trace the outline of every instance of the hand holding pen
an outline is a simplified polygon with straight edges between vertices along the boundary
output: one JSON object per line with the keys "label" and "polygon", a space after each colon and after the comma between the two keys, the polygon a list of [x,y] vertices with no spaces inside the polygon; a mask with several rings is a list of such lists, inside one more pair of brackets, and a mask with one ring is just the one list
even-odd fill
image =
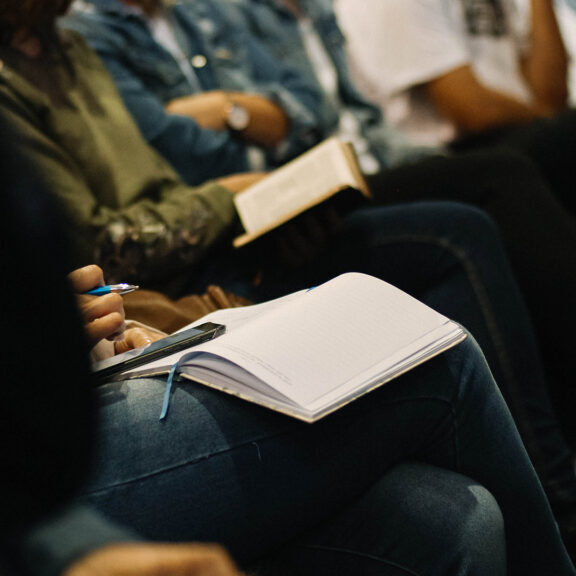
{"label": "hand holding pen", "polygon": [[113,340],[115,354],[146,345],[165,336],[163,332],[144,326],[132,326],[126,330],[124,306],[121,295],[137,290],[138,286],[127,284],[104,285],[103,271],[97,266],[91,265],[74,271],[68,276],[77,295],[78,305],[84,320],[84,327],[92,346],[96,346],[102,339]]}
{"label": "hand holding pen", "polygon": [[104,285],[104,277],[102,269],[94,264],[76,270],[68,275],[73,290],[76,294],[78,305],[84,321],[85,330],[88,336],[91,346],[96,345],[101,339],[115,340],[122,337],[125,329],[125,315],[122,297],[113,291],[100,291],[104,294],[97,297],[86,293]]}

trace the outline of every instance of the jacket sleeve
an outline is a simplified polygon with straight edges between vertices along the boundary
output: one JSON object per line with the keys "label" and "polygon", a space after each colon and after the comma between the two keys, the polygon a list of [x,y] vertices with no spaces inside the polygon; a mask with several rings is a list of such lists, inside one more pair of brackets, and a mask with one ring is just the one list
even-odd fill
{"label": "jacket sleeve", "polygon": [[248,172],[250,168],[247,146],[227,131],[217,131],[203,128],[192,118],[167,113],[161,96],[150,89],[140,75],[142,71],[134,69],[132,59],[124,56],[130,49],[122,35],[108,29],[97,19],[93,22],[91,17],[73,12],[62,20],[62,25],[81,34],[98,55],[112,76],[126,106],[134,118],[147,142],[168,160],[184,181],[191,185],[198,185],[211,179],[230,174]]}
{"label": "jacket sleeve", "polygon": [[[139,57],[137,70],[134,57],[125,57],[130,48],[124,36],[95,17],[73,12],[63,20],[63,25],[80,33],[98,54],[113,77],[125,103],[138,124],[146,140],[168,159],[185,181],[193,185],[227,174],[250,171],[249,146],[228,131],[216,131],[203,128],[192,118],[168,114],[164,108],[166,91],[154,91],[150,86],[157,82],[159,71],[152,60],[149,71],[145,59]],[[231,6],[224,10],[216,4],[212,8],[218,18],[219,36],[226,36],[227,50],[213,49],[217,89],[256,93],[269,98],[281,106],[289,118],[290,130],[286,139],[276,149],[265,151],[273,167],[302,152],[319,140],[316,113],[321,97],[320,92],[297,72],[281,63],[255,38],[242,28]],[[147,73],[154,76],[153,82],[146,82]]]}
{"label": "jacket sleeve", "polygon": [[[271,165],[278,165],[305,151],[325,136],[322,132],[317,111],[321,106],[323,95],[321,89],[296,67],[291,66],[275,55],[252,31],[241,9],[234,3],[227,0],[225,2],[211,1],[210,5],[213,20],[218,23],[218,36],[226,38],[229,50],[216,50],[213,55],[217,60],[216,73],[220,75],[219,82],[224,89],[251,92],[264,96],[280,105],[289,119],[289,132],[283,142],[269,153]],[[222,51],[225,55],[220,58]]]}
{"label": "jacket sleeve", "polygon": [[80,167],[68,153],[44,132],[40,119],[31,112],[25,101],[21,100],[6,85],[0,85],[0,108],[19,136],[14,143],[36,168],[50,190],[56,197],[69,217],[75,234],[73,240],[79,254],[79,264],[98,262],[104,269],[110,282],[115,277],[113,267],[123,268],[127,278],[137,279],[143,275],[150,281],[158,280],[186,265],[193,264],[203,256],[207,249],[231,231],[237,220],[231,192],[214,182],[198,187],[189,187],[182,183],[162,158],[152,150],[150,158],[157,163],[149,169],[156,174],[160,185],[157,191],[142,190],[137,197],[106,202],[98,197],[90,187]]}
{"label": "jacket sleeve", "polygon": [[[266,48],[262,42],[252,36],[246,35],[245,44],[254,69],[254,92],[263,95],[280,105],[288,117],[290,125],[289,132],[284,140],[276,149],[271,151],[271,164],[278,165],[304,152],[327,136],[322,128],[317,112],[320,108],[322,103],[322,94],[316,83],[311,83],[300,71],[281,62]],[[266,77],[260,77],[263,71],[274,71]]]}
{"label": "jacket sleeve", "polygon": [[121,542],[138,541],[142,540],[137,534],[106,519],[90,508],[77,505],[72,505],[32,528],[18,541],[16,556],[18,563],[23,565],[26,574],[33,576],[59,576],[75,561],[87,554],[105,546]]}
{"label": "jacket sleeve", "polygon": [[246,145],[227,131],[218,131],[202,128],[193,118],[166,113],[163,100],[147,88],[135,72],[119,57],[113,48],[100,41],[88,39],[99,55],[113,77],[124,102],[136,121],[145,139],[168,160],[184,181],[191,185],[198,185],[216,177],[249,171],[250,167]]}

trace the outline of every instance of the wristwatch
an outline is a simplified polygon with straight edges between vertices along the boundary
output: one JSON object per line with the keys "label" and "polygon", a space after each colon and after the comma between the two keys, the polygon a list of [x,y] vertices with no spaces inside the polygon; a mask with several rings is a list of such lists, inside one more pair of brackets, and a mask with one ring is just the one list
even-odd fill
{"label": "wristwatch", "polygon": [[229,130],[235,132],[240,132],[246,129],[250,122],[250,112],[243,106],[234,102],[230,102],[225,112],[226,116],[225,118],[226,124]]}

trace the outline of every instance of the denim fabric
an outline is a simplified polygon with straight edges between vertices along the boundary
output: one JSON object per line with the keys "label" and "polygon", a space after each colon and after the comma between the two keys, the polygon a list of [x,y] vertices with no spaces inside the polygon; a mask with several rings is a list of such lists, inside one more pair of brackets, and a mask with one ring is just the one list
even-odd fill
{"label": "denim fabric", "polygon": [[[493,496],[481,485],[467,477],[449,470],[421,463],[410,462],[397,465],[389,471],[355,502],[285,550],[258,565],[257,576],[290,576],[296,574],[305,574],[312,568],[318,574],[338,563],[335,574],[404,576],[408,574],[490,574],[494,576],[506,574],[505,526],[501,511]],[[360,526],[362,530],[350,529]]]}
{"label": "denim fabric", "polygon": [[472,332],[479,343],[510,408],[549,497],[557,506],[574,503],[576,495],[576,483],[570,450],[561,434],[547,394],[546,380],[538,347],[523,297],[513,277],[494,222],[477,208],[452,202],[415,202],[409,205],[373,207],[355,212],[343,221],[341,230],[327,250],[308,267],[297,270],[269,270],[256,288],[249,282],[254,273],[249,262],[234,254],[215,257],[203,268],[197,268],[192,291],[197,291],[211,280],[253,300],[265,300],[322,282],[342,272],[359,271],[379,277],[399,287],[449,317],[459,322]]}
{"label": "denim fabric", "polygon": [[[505,523],[508,574],[574,574],[541,487],[507,409],[473,337],[314,425],[302,423],[200,385],[182,384],[175,389],[168,419],[158,420],[165,384],[160,378],[105,385],[97,391],[100,401],[100,443],[93,477],[84,497],[85,501],[151,539],[219,541],[245,566],[295,540],[306,549],[290,548],[291,562],[305,567],[298,574],[349,575],[370,558],[365,574],[502,574],[500,549],[485,566],[486,554],[459,549],[455,541],[448,551],[435,548],[442,534],[416,530],[411,518],[431,520],[417,495],[400,500],[377,485],[394,466],[409,459],[464,474],[488,490],[497,503]],[[384,514],[373,514],[364,525],[352,510],[363,501]],[[501,523],[497,521],[494,534],[483,535],[490,541],[498,540]],[[341,557],[342,536],[347,534],[346,558]],[[469,498],[474,501],[476,488],[469,486]],[[407,506],[406,515],[396,507]]]}
{"label": "denim fabric", "polygon": [[[113,76],[126,105],[136,120],[145,138],[167,158],[187,182],[194,185],[227,174],[249,170],[246,145],[233,134],[205,129],[189,118],[166,114],[164,104],[173,99],[194,93],[197,89],[191,85],[172,55],[156,43],[144,18],[117,0],[78,0],[69,15],[61,20],[61,26],[78,30],[98,53]],[[170,9],[184,32],[192,64],[195,56],[202,55],[206,59],[194,67],[204,91],[219,90],[251,92],[263,95],[281,104],[290,119],[290,132],[285,142],[268,154],[270,168],[303,151],[319,140],[320,135],[314,111],[319,106],[320,94],[315,84],[309,82],[297,72],[277,60],[254,38],[243,29],[233,8],[215,0],[181,0],[170,3]]]}
{"label": "denim fabric", "polygon": [[[385,122],[381,109],[367,100],[356,87],[351,76],[345,52],[345,37],[337,22],[331,0],[309,0],[300,3],[320,37],[338,75],[339,99],[357,119],[363,135],[370,144],[372,152],[383,168],[403,163],[430,154],[433,150],[410,144],[394,127]],[[298,19],[278,0],[230,0],[241,9],[245,17],[247,27],[284,63],[300,71],[309,82],[317,84],[321,91],[317,75],[307,55],[298,25]],[[320,106],[316,110],[326,134],[333,132],[338,126],[340,112],[331,98],[325,96]]]}

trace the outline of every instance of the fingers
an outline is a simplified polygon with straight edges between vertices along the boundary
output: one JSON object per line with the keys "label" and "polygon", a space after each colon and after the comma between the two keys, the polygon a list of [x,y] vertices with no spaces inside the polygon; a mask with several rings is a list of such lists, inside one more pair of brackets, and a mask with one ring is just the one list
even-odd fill
{"label": "fingers", "polygon": [[96,265],[89,265],[73,271],[68,276],[72,289],[77,295],[77,304],[83,318],[85,329],[90,343],[93,347],[101,340],[105,338],[111,340],[121,337],[125,327],[125,316],[122,297],[117,294],[110,294],[100,297],[89,296],[84,293],[96,287],[104,285],[104,277],[102,269]]}
{"label": "fingers", "polygon": [[146,346],[155,341],[160,339],[166,335],[156,332],[150,331],[143,327],[133,327],[135,328],[130,328],[125,331],[122,339],[115,342],[115,349],[116,355],[139,347]]}
{"label": "fingers", "polygon": [[68,275],[68,278],[72,285],[72,288],[75,293],[81,294],[98,286],[104,285],[104,277],[102,269],[96,265],[89,265],[75,270]]}
{"label": "fingers", "polygon": [[216,304],[216,309],[225,308],[229,308],[234,306],[234,304],[228,296],[220,286],[212,285],[207,286],[207,293],[213,300]]}
{"label": "fingers", "polygon": [[125,316],[122,297],[117,294],[109,294],[101,297],[83,296],[77,297],[80,310],[84,320],[84,325],[90,341],[93,345],[105,338],[110,340],[114,340],[120,337],[124,331],[125,327]]}

